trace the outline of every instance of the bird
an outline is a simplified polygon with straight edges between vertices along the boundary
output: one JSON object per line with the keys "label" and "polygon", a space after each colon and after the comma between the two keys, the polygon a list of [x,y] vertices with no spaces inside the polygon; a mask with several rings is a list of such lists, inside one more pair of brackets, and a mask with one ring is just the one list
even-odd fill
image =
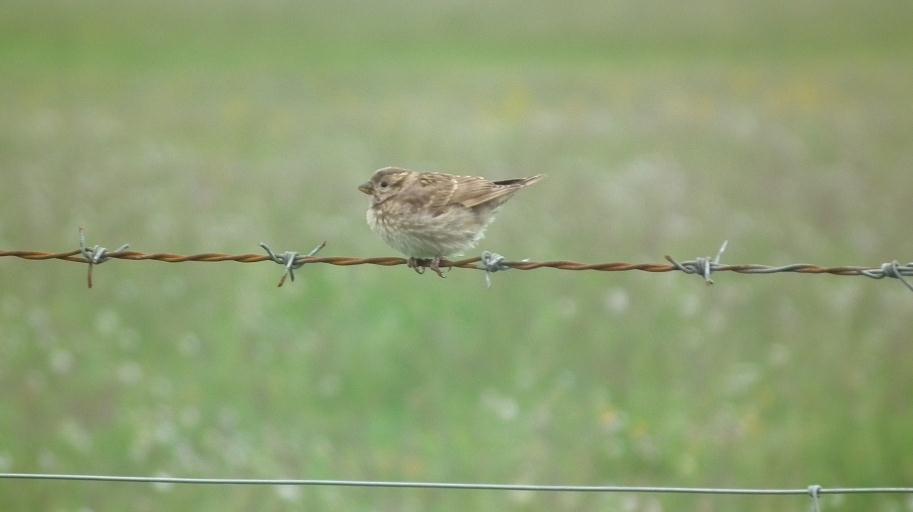
{"label": "bird", "polygon": [[407,266],[422,274],[426,265],[441,277],[446,277],[439,266],[443,258],[459,254],[473,247],[480,241],[499,208],[516,193],[540,181],[545,176],[537,175],[523,178],[494,181],[481,177],[455,175],[442,172],[421,172],[395,167],[384,167],[374,172],[370,180],[360,185],[357,189],[371,197],[366,219],[369,226],[391,247],[407,256]]}

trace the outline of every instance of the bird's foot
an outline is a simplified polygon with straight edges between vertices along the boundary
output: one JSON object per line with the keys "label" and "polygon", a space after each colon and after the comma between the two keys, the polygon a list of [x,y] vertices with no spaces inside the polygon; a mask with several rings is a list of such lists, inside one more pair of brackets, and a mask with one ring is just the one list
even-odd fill
{"label": "bird's foot", "polygon": [[441,261],[441,257],[437,256],[431,260],[429,267],[431,270],[435,272],[438,276],[442,278],[446,278],[446,275],[452,270],[452,266],[448,266],[446,272],[443,271],[440,266]]}
{"label": "bird's foot", "polygon": [[407,267],[412,269],[418,274],[423,274],[425,271],[425,260],[413,257],[409,257],[407,260]]}
{"label": "bird's foot", "polygon": [[446,271],[443,270],[440,265],[442,259],[441,257],[437,257],[430,259],[424,259],[412,257],[407,258],[407,267],[412,269],[419,274],[424,274],[425,270],[430,269],[440,277],[444,279],[451,269],[452,271],[452,266],[446,267]]}

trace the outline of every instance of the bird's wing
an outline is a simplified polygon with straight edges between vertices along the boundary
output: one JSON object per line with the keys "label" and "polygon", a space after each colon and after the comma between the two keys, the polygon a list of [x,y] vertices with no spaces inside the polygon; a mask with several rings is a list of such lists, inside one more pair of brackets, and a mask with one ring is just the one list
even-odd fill
{"label": "bird's wing", "polygon": [[459,204],[467,208],[471,208],[501,199],[513,194],[518,188],[516,187],[496,184],[484,178],[467,176],[459,176],[454,178],[456,184],[453,190],[453,194],[449,200],[451,204]]}
{"label": "bird's wing", "polygon": [[418,204],[431,211],[439,212],[452,205],[458,205],[469,208],[492,203],[497,206],[517,191],[539,180],[541,176],[493,182],[481,177],[452,175],[443,173],[431,172],[426,172],[417,174],[417,179],[402,191],[401,200]]}
{"label": "bird's wing", "polygon": [[433,195],[434,202],[428,206],[435,208],[441,208],[451,205],[458,204],[467,208],[472,208],[489,203],[500,204],[511,195],[528,184],[527,179],[509,180],[498,182],[493,182],[481,177],[467,176],[458,176],[442,175],[436,173],[428,177],[430,181],[437,182],[438,193]]}
{"label": "bird's wing", "polygon": [[484,178],[477,177],[461,176],[456,177],[457,183],[453,197],[449,200],[453,203],[458,203],[468,208],[484,205],[489,205],[497,207],[518,191],[542,179],[542,175],[529,177],[492,182]]}

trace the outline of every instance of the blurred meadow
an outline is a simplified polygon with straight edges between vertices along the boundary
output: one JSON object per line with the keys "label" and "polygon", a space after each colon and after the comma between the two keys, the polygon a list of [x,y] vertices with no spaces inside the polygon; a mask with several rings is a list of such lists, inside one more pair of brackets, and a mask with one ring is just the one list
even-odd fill
{"label": "blurred meadow", "polygon": [[[913,37],[913,4],[905,1],[693,2],[431,2],[45,1],[4,0],[0,17],[0,249],[61,251],[76,248],[78,226],[86,227],[89,243],[149,252],[259,252],[258,242],[302,252],[327,239],[323,255],[384,256],[393,254],[365,225],[366,198],[355,189],[378,167],[396,165],[506,178],[546,172],[549,178],[507,204],[480,247],[514,259],[655,262],[713,254],[724,239],[731,240],[725,263],[868,265],[913,260]],[[913,484],[913,348],[910,324],[913,296],[895,280],[820,276],[719,274],[712,288],[693,275],[635,273],[505,272],[486,290],[482,273],[455,269],[446,280],[397,268],[307,266],[295,282],[277,290],[278,264],[111,262],[95,269],[95,288],[87,291],[82,264],[0,259],[0,472],[728,487],[885,486]],[[0,480],[0,510],[292,510],[807,510],[807,498],[564,494],[323,488],[164,486]],[[909,497],[823,497],[824,510],[913,510]]]}

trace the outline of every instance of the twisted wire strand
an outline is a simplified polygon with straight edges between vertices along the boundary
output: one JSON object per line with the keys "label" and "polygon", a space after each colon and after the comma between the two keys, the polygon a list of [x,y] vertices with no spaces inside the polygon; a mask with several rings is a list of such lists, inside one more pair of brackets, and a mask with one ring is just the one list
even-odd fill
{"label": "twisted wire strand", "polygon": [[[742,274],[766,274],[779,273],[824,274],[840,276],[862,276],[878,279],[893,276],[894,268],[899,276],[913,276],[913,262],[888,268],[887,273],[884,265],[870,267],[862,266],[823,266],[805,263],[800,263],[777,266],[757,264],[730,264],[710,263],[709,270],[713,272],[732,272]],[[532,270],[548,268],[561,270],[619,272],[623,271],[668,272],[692,268],[701,262],[695,260],[671,263],[637,263],[621,262],[587,263],[563,260],[539,261],[501,261],[500,265],[517,270]],[[239,254],[205,253],[189,255],[181,255],[169,253],[144,253],[136,251],[108,252],[107,258],[134,261],[157,261],[171,263],[196,262],[227,262],[254,263],[273,260],[266,254]],[[330,257],[316,256],[298,256],[295,261],[295,265],[315,264],[319,263],[340,266],[373,265],[378,266],[395,266],[407,264],[407,260],[399,257],[371,257],[367,258],[334,256]],[[78,249],[65,252],[52,253],[37,251],[0,251],[0,257],[12,257],[35,261],[59,260],[80,263],[87,263]],[[440,266],[481,270],[486,270],[479,257],[441,262]],[[667,255],[667,260],[675,261]]]}
{"label": "twisted wire strand", "polygon": [[558,485],[479,483],[429,482],[355,480],[309,479],[207,478],[194,478],[163,476],[127,476],[72,474],[10,473],[0,473],[0,480],[43,480],[170,484],[209,485],[260,485],[323,486],[379,488],[518,491],[539,492],[582,492],[728,495],[775,495],[788,496],[838,494],[913,494],[913,487],[865,487],[825,488],[815,485],[804,488],[735,488],[587,485]]}

